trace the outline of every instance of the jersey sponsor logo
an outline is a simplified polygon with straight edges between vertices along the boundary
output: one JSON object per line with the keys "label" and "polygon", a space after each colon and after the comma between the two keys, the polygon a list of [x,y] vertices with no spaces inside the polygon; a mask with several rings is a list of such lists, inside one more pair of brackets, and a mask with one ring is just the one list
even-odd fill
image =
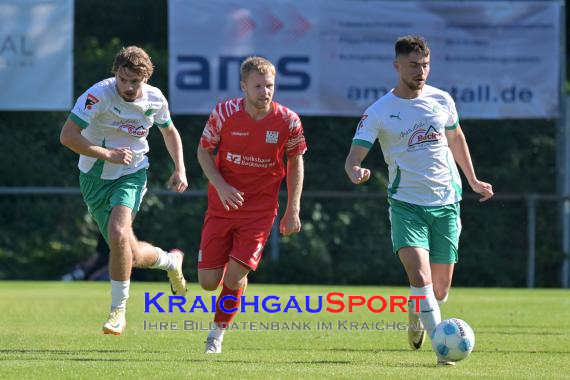
{"label": "jersey sponsor logo", "polygon": [[94,105],[100,101],[93,95],[89,93],[88,94],[85,102],[84,109],[86,109],[91,110]]}
{"label": "jersey sponsor logo", "polygon": [[277,144],[279,136],[279,132],[277,131],[267,131],[266,134],[266,143],[273,144]]}
{"label": "jersey sponsor logo", "polygon": [[431,124],[427,131],[424,129],[419,129],[414,132],[410,137],[408,141],[408,146],[411,147],[422,144],[426,143],[430,143],[439,141],[442,137],[441,133],[437,132],[435,128]]}
{"label": "jersey sponsor logo", "polygon": [[229,161],[236,164],[241,164],[241,160],[242,158],[240,154],[235,154],[228,152],[226,158]]}
{"label": "jersey sponsor logo", "polygon": [[234,154],[228,151],[226,155],[226,160],[235,164],[245,166],[259,168],[270,168],[274,167],[276,163],[273,159],[269,158],[265,158],[250,156],[244,156],[240,154]]}
{"label": "jersey sponsor logo", "polygon": [[364,122],[368,117],[368,115],[367,114],[363,114],[357,126],[357,130],[359,130],[364,127]]}
{"label": "jersey sponsor logo", "polygon": [[233,131],[232,130],[231,135],[236,136],[248,136],[249,134],[249,132],[235,131]]}
{"label": "jersey sponsor logo", "polygon": [[148,134],[148,129],[147,129],[143,126],[142,125],[137,127],[136,125],[128,124],[123,124],[119,126],[119,130],[120,130],[132,136],[137,137],[146,137]]}
{"label": "jersey sponsor logo", "polygon": [[395,118],[399,120],[402,120],[400,116],[400,112],[396,113],[398,114],[390,114],[389,117],[390,119]]}

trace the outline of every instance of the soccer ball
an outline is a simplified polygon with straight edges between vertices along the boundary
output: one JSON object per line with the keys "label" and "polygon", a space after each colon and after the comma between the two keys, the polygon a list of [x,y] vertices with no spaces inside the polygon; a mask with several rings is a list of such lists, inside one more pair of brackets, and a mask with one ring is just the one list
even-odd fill
{"label": "soccer ball", "polygon": [[455,318],[451,318],[441,322],[433,329],[431,338],[433,350],[442,358],[449,361],[459,361],[467,358],[474,348],[475,342],[475,337],[472,328],[463,320]]}

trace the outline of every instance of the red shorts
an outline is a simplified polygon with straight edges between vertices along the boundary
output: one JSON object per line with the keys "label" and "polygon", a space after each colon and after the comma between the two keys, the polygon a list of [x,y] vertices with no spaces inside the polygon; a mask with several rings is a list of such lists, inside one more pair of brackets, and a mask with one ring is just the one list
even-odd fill
{"label": "red shorts", "polygon": [[207,213],[202,230],[200,249],[198,257],[198,269],[209,269],[224,268],[230,257],[239,263],[255,271],[262,256],[263,249],[271,231],[275,217],[274,215],[261,217],[257,216],[252,218],[242,219],[231,219],[212,216]]}

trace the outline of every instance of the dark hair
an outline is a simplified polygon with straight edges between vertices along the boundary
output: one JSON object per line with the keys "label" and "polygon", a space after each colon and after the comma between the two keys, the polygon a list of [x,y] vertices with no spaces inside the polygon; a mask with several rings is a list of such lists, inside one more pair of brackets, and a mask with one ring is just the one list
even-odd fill
{"label": "dark hair", "polygon": [[115,58],[112,69],[112,73],[116,74],[119,69],[123,67],[134,71],[137,75],[141,75],[149,79],[153,73],[154,67],[149,56],[142,48],[135,46],[128,46],[127,48],[123,47],[118,53]]}
{"label": "dark hair", "polygon": [[398,38],[395,44],[395,53],[396,57],[403,55],[407,55],[413,52],[420,53],[424,57],[429,56],[430,52],[429,48],[426,41],[423,37],[419,36],[411,35],[407,35]]}

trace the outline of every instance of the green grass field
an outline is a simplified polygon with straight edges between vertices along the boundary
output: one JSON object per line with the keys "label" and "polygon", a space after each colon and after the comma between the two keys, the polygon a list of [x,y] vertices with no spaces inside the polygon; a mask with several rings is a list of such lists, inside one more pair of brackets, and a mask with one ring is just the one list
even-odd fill
{"label": "green grass field", "polygon": [[[449,301],[442,310],[443,318],[458,317],[470,323],[476,333],[476,346],[471,356],[454,367],[437,367],[429,343],[416,353],[408,348],[406,331],[340,331],[335,327],[339,319],[362,323],[407,321],[407,315],[402,313],[372,314],[363,307],[353,314],[309,313],[245,313],[237,316],[236,321],[308,322],[314,331],[232,331],[226,333],[222,354],[205,356],[203,352],[206,331],[183,331],[184,320],[210,322],[214,315],[200,312],[192,314],[144,312],[144,293],[166,292],[160,303],[166,307],[165,296],[169,294],[167,283],[132,283],[127,318],[128,322],[126,332],[120,338],[101,334],[101,327],[107,315],[110,293],[108,283],[0,282],[0,379],[131,378],[135,379],[158,378],[306,378],[327,377],[357,379],[364,378],[382,378],[425,379],[448,378],[547,379],[570,378],[570,292],[566,290],[486,289],[453,289]],[[324,295],[333,291],[356,295],[407,295],[406,288],[327,286],[275,286],[250,284],[247,297],[275,295],[287,298],[291,295]],[[145,331],[142,324],[146,322],[178,322],[180,331]],[[333,322],[333,331],[315,331],[317,322]],[[193,284],[189,289],[189,299],[195,295],[210,296]]]}

